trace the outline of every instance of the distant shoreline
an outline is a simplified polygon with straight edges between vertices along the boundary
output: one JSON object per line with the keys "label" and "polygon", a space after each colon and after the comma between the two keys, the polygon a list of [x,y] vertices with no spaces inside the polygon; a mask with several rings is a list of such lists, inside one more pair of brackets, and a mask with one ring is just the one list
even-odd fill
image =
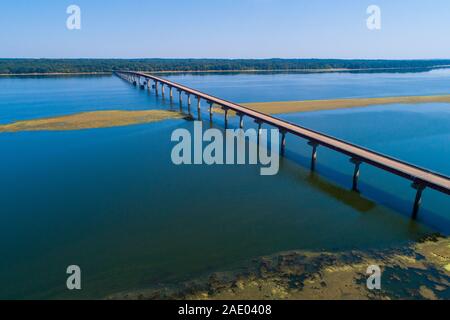
{"label": "distant shoreline", "polygon": [[319,69],[284,69],[262,70],[255,69],[239,70],[211,70],[183,71],[171,70],[169,71],[142,71],[140,72],[147,73],[159,74],[164,73],[236,73],[240,73],[275,72],[294,72],[316,73],[339,72],[366,71],[377,71],[400,70],[426,70],[445,69],[450,68],[450,65],[441,65],[443,66],[427,67],[429,68],[419,67],[391,68],[357,68],[353,69],[349,68],[341,68]]}
{"label": "distant shoreline", "polygon": [[[440,66],[424,67],[412,67],[372,68],[338,68],[316,69],[268,69],[264,70],[256,69],[250,69],[218,70],[168,70],[148,71],[142,70],[139,72],[155,74],[170,74],[193,73],[266,73],[275,72],[279,73],[283,72],[290,73],[302,72],[307,73],[322,73],[345,72],[374,71],[392,71],[399,70],[397,71],[418,70],[430,70],[450,68],[450,65],[438,65]],[[116,71],[106,71],[104,72],[63,72],[41,73],[1,73],[0,76],[4,77],[11,76],[55,76],[62,75],[60,76],[91,75],[111,75]]]}
{"label": "distant shoreline", "polygon": [[55,76],[60,75],[65,76],[84,75],[110,75],[113,73],[111,72],[77,72],[69,73],[57,72],[55,73],[18,73],[10,74],[4,73],[0,74],[0,76],[4,77],[11,76]]}

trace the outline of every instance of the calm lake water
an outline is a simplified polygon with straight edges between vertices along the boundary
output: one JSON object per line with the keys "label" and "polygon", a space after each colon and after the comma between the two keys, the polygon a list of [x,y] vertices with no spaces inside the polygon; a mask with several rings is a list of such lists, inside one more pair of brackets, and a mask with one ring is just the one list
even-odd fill
{"label": "calm lake water", "polygon": [[[361,166],[361,195],[350,191],[352,167],[347,158],[319,147],[316,176],[308,171],[310,150],[305,141],[291,137],[287,139],[287,158],[282,160],[279,174],[275,176],[260,176],[258,166],[174,166],[170,160],[172,131],[177,128],[193,129],[193,121],[169,120],[163,122],[115,128],[59,132],[27,132],[0,134],[0,298],[100,298],[119,291],[176,283],[216,271],[231,270],[257,257],[291,249],[336,250],[377,248],[406,243],[436,231],[447,234],[450,229],[450,198],[428,189],[424,192],[423,206],[417,223],[409,219],[414,193],[408,181],[367,166]],[[450,104],[380,105],[366,108],[284,115],[280,117],[450,176]],[[171,75],[171,79],[232,101],[245,102],[409,95],[450,94],[450,70],[438,70],[425,73],[380,74],[285,74]],[[137,110],[179,108],[115,77],[54,77],[0,78],[0,123],[86,111],[116,109]],[[65,289],[67,265],[78,264],[82,270],[82,291],[73,292]],[[223,116],[215,115],[214,127],[223,128]],[[229,126],[237,126],[234,118]],[[246,127],[253,125],[247,118]]]}

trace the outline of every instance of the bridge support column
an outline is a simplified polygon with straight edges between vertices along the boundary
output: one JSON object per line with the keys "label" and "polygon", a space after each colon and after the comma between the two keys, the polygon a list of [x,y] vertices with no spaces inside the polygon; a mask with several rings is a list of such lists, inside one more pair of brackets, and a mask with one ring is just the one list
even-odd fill
{"label": "bridge support column", "polygon": [[201,120],[201,100],[200,96],[197,96],[197,116],[198,120]]}
{"label": "bridge support column", "polygon": [[311,164],[311,171],[315,171],[317,156],[317,147],[320,145],[317,142],[313,141],[309,141],[308,144],[309,145],[312,147]]}
{"label": "bridge support column", "polygon": [[208,102],[209,106],[209,110],[208,108],[209,112],[209,117],[211,123],[213,119],[213,108],[212,110],[213,103],[210,101]]}
{"label": "bridge support column", "polygon": [[351,162],[355,165],[354,170],[353,177],[352,190],[358,192],[358,181],[360,173],[360,166],[362,162],[362,161],[356,158],[351,158],[350,161]]}
{"label": "bridge support column", "polygon": [[156,81],[154,83],[156,97],[157,96],[159,95],[158,82]]}
{"label": "bridge support column", "polygon": [[224,110],[224,118],[225,128],[227,128],[228,124],[228,108],[224,107],[222,107],[222,110]]}
{"label": "bridge support column", "polygon": [[257,124],[257,144],[259,147],[261,133],[262,123],[262,121],[255,119],[255,123]]}
{"label": "bridge support column", "polygon": [[164,83],[161,83],[161,92],[163,99],[165,95],[165,88]]}
{"label": "bridge support column", "polygon": [[191,102],[191,98],[189,92],[187,95],[187,100],[188,108],[190,111]]}
{"label": "bridge support column", "polygon": [[150,93],[151,91],[151,83],[150,79],[147,79],[147,88]]}
{"label": "bridge support column", "polygon": [[172,103],[173,97],[173,87],[170,86],[169,89],[170,100]]}
{"label": "bridge support column", "polygon": [[417,217],[420,207],[422,200],[422,195],[423,191],[426,187],[425,185],[419,182],[414,182],[412,185],[413,188],[416,189],[416,194],[414,203],[413,208],[412,215],[412,219],[417,219]]}
{"label": "bridge support column", "polygon": [[241,113],[236,114],[239,116],[239,128],[242,129],[243,129],[244,126],[243,121],[243,116],[245,116]]}
{"label": "bridge support column", "polygon": [[258,140],[260,135],[261,135],[262,125],[262,121],[256,120],[255,119],[255,123],[256,123],[258,127],[257,130],[257,132]]}
{"label": "bridge support column", "polygon": [[182,91],[180,90],[178,90],[179,96],[179,102],[180,110],[182,110]]}
{"label": "bridge support column", "polygon": [[281,155],[284,155],[285,154],[286,144],[286,133],[288,133],[284,130],[280,130],[281,132],[281,136],[280,151]]}

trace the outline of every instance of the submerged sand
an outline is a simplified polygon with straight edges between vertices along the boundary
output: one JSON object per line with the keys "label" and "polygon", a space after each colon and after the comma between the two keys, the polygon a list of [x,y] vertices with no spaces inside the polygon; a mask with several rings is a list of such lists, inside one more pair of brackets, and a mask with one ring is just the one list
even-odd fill
{"label": "submerged sand", "polygon": [[177,112],[162,110],[142,110],[136,111],[114,110],[100,111],[86,112],[63,116],[20,121],[9,124],[0,125],[0,133],[5,132],[36,131],[62,131],[101,128],[124,126],[154,122],[169,119],[183,118],[187,117],[181,113]]}
{"label": "submerged sand", "polygon": [[[100,111],[86,112],[63,116],[19,121],[9,124],[0,125],[0,132],[39,131],[47,130],[52,131],[78,130],[83,129],[104,128],[146,123],[170,119],[183,118],[187,116],[180,112],[176,112],[164,110],[146,110],[136,111],[114,110],[109,110],[105,111]],[[408,96],[376,98],[365,98],[318,100],[292,101],[255,103],[245,103],[244,106],[257,111],[269,114],[278,114],[300,112],[339,109],[359,107],[365,107],[373,105],[396,104],[442,103],[450,103],[450,95],[443,95],[441,96]],[[215,105],[214,112],[219,113],[223,113],[223,111]]]}
{"label": "submerged sand", "polygon": [[[395,248],[359,251],[329,252],[290,251],[255,259],[250,266],[233,273],[229,272],[214,273],[202,279],[196,279],[180,284],[178,288],[168,287],[161,287],[145,290],[139,290],[111,295],[107,299],[192,299],[196,300],[207,299],[250,299],[254,300],[273,299],[391,299],[450,299],[450,239],[438,236],[432,236],[415,243]],[[369,290],[366,283],[368,277],[367,268],[372,265],[378,265],[381,270],[381,290]]]}
{"label": "submerged sand", "polygon": [[243,105],[249,108],[263,113],[274,114],[288,113],[312,111],[329,110],[370,106],[392,104],[408,104],[431,103],[450,103],[450,95],[442,95],[438,96],[404,96],[394,97],[372,98],[333,99],[331,100],[316,100],[294,101],[269,102],[255,103],[244,103]]}

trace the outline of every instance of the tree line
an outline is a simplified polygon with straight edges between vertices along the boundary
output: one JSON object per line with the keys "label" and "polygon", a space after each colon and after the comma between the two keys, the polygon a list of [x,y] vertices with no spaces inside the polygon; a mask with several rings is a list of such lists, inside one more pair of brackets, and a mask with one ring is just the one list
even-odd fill
{"label": "tree line", "polygon": [[373,70],[381,69],[390,70],[400,70],[409,69],[426,70],[450,65],[450,60],[350,60],[328,59],[157,59],[152,59],[0,59],[0,74],[52,73],[108,73],[120,70],[136,70],[152,72],[159,71],[246,71],[253,70],[261,71],[280,70],[320,70],[324,69]]}

